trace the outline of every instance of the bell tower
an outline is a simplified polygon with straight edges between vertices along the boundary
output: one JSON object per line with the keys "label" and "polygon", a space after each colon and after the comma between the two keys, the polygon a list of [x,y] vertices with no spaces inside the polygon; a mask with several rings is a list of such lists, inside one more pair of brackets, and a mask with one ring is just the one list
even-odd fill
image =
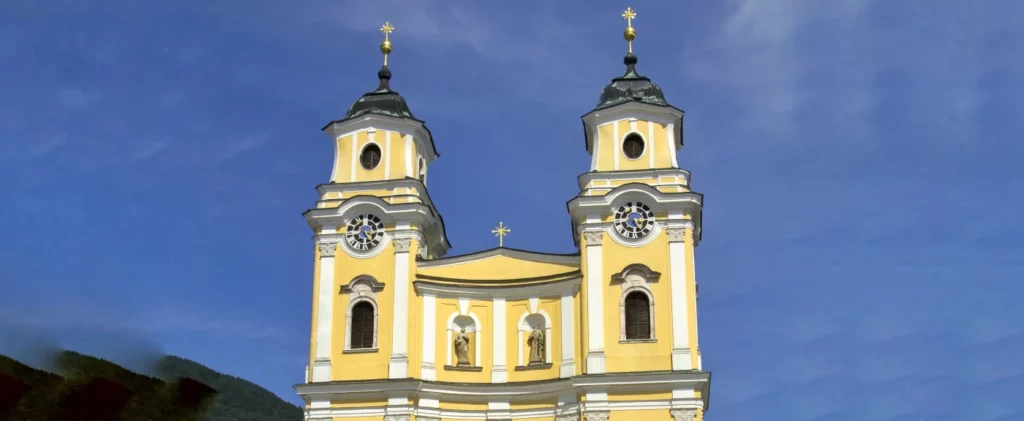
{"label": "bell tower", "polygon": [[[694,269],[694,250],[701,237],[702,195],[689,189],[690,172],[679,168],[677,154],[682,147],[683,111],[670,104],[659,86],[637,71],[638,58],[632,49],[637,30],[631,25],[637,14],[628,7],[622,15],[627,24],[624,35],[629,47],[624,59],[625,71],[604,88],[595,108],[583,116],[586,151],[591,155],[591,170],[578,177],[580,193],[568,203],[576,244],[580,249],[582,273],[581,332],[584,375],[646,372],[697,373],[702,370],[697,338],[696,309],[697,296]],[[696,384],[672,389],[675,398],[699,399],[708,385]],[[595,407],[602,406],[603,395],[588,393],[584,400]],[[698,417],[697,409],[680,409],[681,416]]]}
{"label": "bell tower", "polygon": [[389,37],[394,28],[386,22],[381,29],[385,38],[380,47],[385,62],[377,74],[379,81],[376,89],[363,95],[351,105],[342,119],[330,122],[323,129],[333,145],[334,161],[328,182],[317,187],[320,198],[304,215],[314,234],[315,248],[313,313],[310,364],[307,382],[408,378],[417,367],[416,328],[413,319],[418,303],[414,298],[412,284],[418,260],[442,257],[450,248],[441,217],[428,195],[426,186],[427,168],[439,157],[430,132],[422,121],[415,118],[404,98],[390,87],[392,73],[388,65],[388,57],[393,48]]}

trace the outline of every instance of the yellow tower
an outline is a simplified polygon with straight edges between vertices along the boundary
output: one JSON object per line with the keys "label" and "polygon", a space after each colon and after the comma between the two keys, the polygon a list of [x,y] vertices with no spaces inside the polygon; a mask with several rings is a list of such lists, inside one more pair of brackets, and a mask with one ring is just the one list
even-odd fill
{"label": "yellow tower", "polygon": [[304,382],[295,388],[306,402],[306,420],[360,421],[365,420],[412,421],[532,419],[558,421],[701,420],[708,403],[710,373],[703,371],[697,342],[694,249],[700,238],[702,196],[689,189],[689,173],[677,167],[683,112],[667,103],[660,87],[636,72],[634,10],[626,9],[626,72],[606,86],[595,109],[583,116],[587,152],[591,153],[591,170],[579,177],[580,193],[567,204],[578,253],[552,254],[503,247],[503,238],[511,232],[502,222],[492,231],[498,238],[498,248],[449,257],[443,222],[426,192],[426,168],[438,157],[429,130],[413,116],[403,97],[391,89],[387,58],[392,49],[390,22],[382,26],[384,65],[378,73],[381,85],[355,102],[344,118],[324,127],[337,149],[329,183],[319,186],[320,201],[304,215],[315,234],[314,292],[309,364]]}

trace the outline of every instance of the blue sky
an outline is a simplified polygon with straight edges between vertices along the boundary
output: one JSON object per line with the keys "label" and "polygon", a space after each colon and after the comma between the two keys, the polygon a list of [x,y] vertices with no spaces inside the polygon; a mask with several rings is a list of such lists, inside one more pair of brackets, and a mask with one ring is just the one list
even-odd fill
{"label": "blue sky", "polygon": [[499,220],[513,228],[507,246],[551,252],[574,252],[564,203],[578,193],[574,178],[589,168],[579,117],[595,105],[602,87],[623,71],[622,8],[636,8],[638,70],[661,84],[670,102],[688,112],[680,164],[693,172],[692,186],[706,197],[703,243],[697,250],[701,339],[705,367],[713,372],[710,420],[1018,420],[1022,418],[1024,319],[1018,305],[1024,262],[1021,180],[1024,74],[1023,1],[804,0],[500,2],[381,0],[373,2],[160,2],[100,1],[9,2],[0,16],[0,238],[0,350],[32,359],[39,345],[71,347],[137,366],[141,355],[170,352],[259,383],[293,402],[308,354],[312,258],[311,235],[300,214],[317,200],[314,187],[329,177],[331,145],[319,129],[376,84],[380,24],[393,22],[392,84],[432,130],[441,157],[431,169],[430,187],[457,255],[495,246],[490,230]]}

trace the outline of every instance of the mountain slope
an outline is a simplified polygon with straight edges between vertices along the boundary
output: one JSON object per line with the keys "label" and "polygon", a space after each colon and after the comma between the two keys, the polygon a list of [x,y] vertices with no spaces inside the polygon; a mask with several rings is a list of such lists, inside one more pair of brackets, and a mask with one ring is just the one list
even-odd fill
{"label": "mountain slope", "polygon": [[135,373],[111,362],[67,350],[54,356],[54,365],[61,375],[35,369],[0,354],[0,386],[4,391],[0,397],[0,420],[21,421],[73,420],[150,421],[242,421],[302,421],[302,409],[282,400],[270,392],[246,380],[221,374],[193,361],[171,356],[161,358],[157,363],[157,372],[162,379]]}

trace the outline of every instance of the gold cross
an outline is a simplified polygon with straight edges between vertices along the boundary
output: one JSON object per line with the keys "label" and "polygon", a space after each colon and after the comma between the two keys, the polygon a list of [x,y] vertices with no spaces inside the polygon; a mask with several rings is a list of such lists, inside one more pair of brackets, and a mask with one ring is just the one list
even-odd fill
{"label": "gold cross", "polygon": [[391,25],[389,21],[386,21],[384,25],[379,30],[385,34],[385,39],[382,43],[380,48],[384,56],[384,65],[387,66],[387,61],[388,55],[392,50],[392,46],[389,40],[389,34],[394,31],[395,28]]}
{"label": "gold cross", "polygon": [[504,223],[499,221],[499,225],[492,231],[495,235],[499,237],[499,247],[503,247],[503,237],[507,235],[510,231],[510,229],[502,224]]}
{"label": "gold cross", "polygon": [[624,33],[624,36],[628,42],[629,48],[629,53],[632,53],[632,42],[636,35],[635,29],[632,26],[631,21],[636,17],[636,13],[631,7],[627,7],[627,9],[623,12],[622,17],[627,20],[627,27]]}

